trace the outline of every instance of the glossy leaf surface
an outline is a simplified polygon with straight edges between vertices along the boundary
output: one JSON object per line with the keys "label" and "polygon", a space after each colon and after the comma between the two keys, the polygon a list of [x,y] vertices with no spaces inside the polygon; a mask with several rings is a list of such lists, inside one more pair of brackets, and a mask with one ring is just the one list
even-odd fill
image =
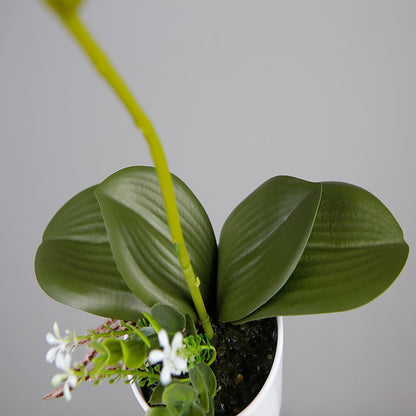
{"label": "glossy leaf surface", "polygon": [[308,240],[315,218],[321,195],[321,185],[285,176],[280,176],[271,179],[259,187],[242,202],[231,214],[224,225],[220,238],[219,249],[218,282],[218,313],[220,321],[236,321],[248,315],[272,298],[287,281],[299,261]]}
{"label": "glossy leaf surface", "polygon": [[36,276],[41,287],[48,295],[60,302],[91,313],[103,316],[128,320],[136,320],[140,312],[150,310],[128,288],[120,274],[113,258],[100,208],[94,194],[95,187],[91,187],[78,194],[63,206],[51,220],[44,233],[43,240],[36,254],[35,265]]}
{"label": "glossy leaf surface", "polygon": [[[158,180],[155,170],[149,167],[131,167],[120,171],[111,176],[98,186],[95,192],[100,204],[114,257],[118,268],[129,288],[149,306],[158,303],[168,304],[195,317],[193,305],[172,243]],[[202,206],[186,185],[173,175],[173,182],[185,241],[195,273],[200,278],[201,284],[200,289],[208,308],[212,302],[215,288],[216,254],[216,241],[210,222]]]}
{"label": "glossy leaf surface", "polygon": [[303,255],[293,274],[279,293],[245,320],[253,320],[272,316],[309,314],[341,311],[355,308],[367,303],[379,295],[391,285],[405,264],[408,253],[408,247],[404,240],[402,230],[390,212],[378,199],[368,192],[355,186],[343,183],[324,183],[321,203],[313,230]]}

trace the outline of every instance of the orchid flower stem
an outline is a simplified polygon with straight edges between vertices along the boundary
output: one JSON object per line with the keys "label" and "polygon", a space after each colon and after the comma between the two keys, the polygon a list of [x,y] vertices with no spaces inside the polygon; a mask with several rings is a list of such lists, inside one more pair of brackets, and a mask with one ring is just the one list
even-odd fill
{"label": "orchid flower stem", "polygon": [[88,56],[96,69],[109,84],[127,109],[136,125],[142,132],[149,147],[159,180],[172,240],[176,247],[178,259],[198,315],[204,330],[210,339],[213,337],[213,330],[199,288],[199,279],[195,276],[185,244],[183,235],[171,176],[162,146],[155,130],[151,122],[139,105],[126,85],[90,34],[77,14],[77,6],[70,10],[63,9],[55,5],[57,2],[46,0],[47,4],[53,8],[61,18],[65,25],[75,38]]}

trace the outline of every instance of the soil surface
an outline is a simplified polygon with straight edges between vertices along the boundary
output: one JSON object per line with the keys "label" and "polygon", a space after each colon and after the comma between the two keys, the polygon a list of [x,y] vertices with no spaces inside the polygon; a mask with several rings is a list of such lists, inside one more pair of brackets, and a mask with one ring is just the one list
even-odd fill
{"label": "soil surface", "polygon": [[261,389],[266,380],[272,366],[277,344],[277,330],[276,319],[267,319],[238,325],[219,323],[213,324],[215,335],[212,342],[217,351],[217,358],[211,367],[217,377],[217,393],[215,399],[215,416],[235,416],[251,403]]}

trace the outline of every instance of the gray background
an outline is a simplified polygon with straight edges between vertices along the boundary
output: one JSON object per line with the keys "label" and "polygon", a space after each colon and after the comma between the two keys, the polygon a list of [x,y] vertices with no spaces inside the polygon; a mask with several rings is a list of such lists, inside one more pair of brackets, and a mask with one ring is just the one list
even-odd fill
{"label": "gray background", "polygon": [[[82,13],[154,122],[166,149],[171,170],[181,177],[199,197],[212,220],[217,236],[226,217],[237,203],[267,178],[283,173],[314,181],[339,180],[354,183],[371,191],[387,205],[403,227],[411,251],[405,271],[386,293],[362,309],[339,314],[285,318],[284,416],[414,415],[416,411],[416,348],[415,319],[416,265],[413,253],[416,242],[415,150],[416,118],[416,1],[288,1],[234,0],[218,1],[130,1],[91,0]],[[38,288],[33,271],[33,258],[45,226],[59,207],[76,193],[125,166],[151,163],[146,145],[117,100],[92,69],[70,37],[38,1],[0,0],[0,73],[1,297],[1,385],[0,407],[3,415],[141,414],[128,386],[83,386],[76,391],[72,401],[41,402],[40,397],[49,390],[54,368],[45,362],[45,335],[56,319],[62,327],[79,330],[98,324],[101,319],[59,304],[49,298]]]}

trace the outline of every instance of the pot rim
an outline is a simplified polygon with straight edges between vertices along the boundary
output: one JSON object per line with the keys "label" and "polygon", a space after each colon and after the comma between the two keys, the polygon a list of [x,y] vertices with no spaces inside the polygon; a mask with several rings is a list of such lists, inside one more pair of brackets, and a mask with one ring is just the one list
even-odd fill
{"label": "pot rim", "polygon": [[[263,386],[260,391],[250,404],[241,412],[236,416],[244,416],[244,412],[251,410],[255,406],[257,402],[261,401],[267,393],[273,384],[273,382],[277,375],[282,362],[283,350],[283,320],[281,316],[280,316],[276,318],[277,320],[277,334],[278,332],[276,351],[272,367],[268,376]],[[131,382],[130,384],[134,395],[143,410],[146,412],[150,409],[150,407],[142,395],[141,390],[135,382]]]}

